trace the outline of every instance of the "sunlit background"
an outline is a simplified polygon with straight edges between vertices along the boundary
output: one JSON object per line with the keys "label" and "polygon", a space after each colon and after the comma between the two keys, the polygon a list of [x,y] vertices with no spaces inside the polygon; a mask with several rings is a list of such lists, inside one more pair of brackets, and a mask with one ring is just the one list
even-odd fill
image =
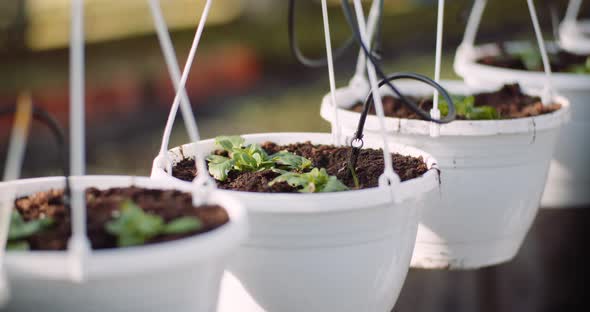
{"label": "sunlit background", "polygon": [[[287,0],[215,0],[187,87],[202,136],[207,138],[218,135],[276,131],[328,131],[330,126],[319,117],[320,100],[328,91],[327,69],[308,69],[298,64],[289,52],[287,33]],[[152,158],[156,155],[166,119],[174,94],[158,43],[146,0],[86,0],[87,75],[86,88],[87,154],[89,173],[149,175]],[[577,218],[542,212],[517,261],[496,268],[463,273],[411,271],[396,311],[567,311],[582,301],[584,296],[578,284],[587,271],[567,270],[573,266],[587,267],[584,262],[567,262],[563,259],[580,257],[564,243],[571,235]],[[68,76],[69,0],[0,0],[0,107],[14,106],[19,93],[31,91],[35,104],[52,112],[67,128],[68,116]],[[382,62],[389,71],[412,71],[432,76],[434,67],[436,0],[386,0],[382,34]],[[520,38],[533,39],[532,27],[525,1],[489,1],[479,36],[480,41],[498,41]],[[161,0],[181,63],[185,60],[204,1],[200,0]],[[321,56],[324,49],[319,1],[297,1],[297,30],[301,47],[309,56]],[[25,176],[40,176],[59,173],[52,139],[41,126],[35,126],[31,134],[25,165]],[[457,78],[451,69],[454,51],[461,39],[468,11],[473,3],[469,0],[448,0],[446,9],[443,78]],[[343,43],[350,34],[337,0],[331,0],[330,11],[334,44]],[[356,46],[336,63],[337,84],[343,86],[351,78],[358,50]],[[562,15],[568,1],[536,1],[547,40],[554,38],[548,5],[553,5]],[[5,118],[0,121],[0,159],[4,160],[11,120]],[[178,145],[189,141],[179,116],[170,146]],[[590,4],[587,0],[582,12],[590,13]]]}

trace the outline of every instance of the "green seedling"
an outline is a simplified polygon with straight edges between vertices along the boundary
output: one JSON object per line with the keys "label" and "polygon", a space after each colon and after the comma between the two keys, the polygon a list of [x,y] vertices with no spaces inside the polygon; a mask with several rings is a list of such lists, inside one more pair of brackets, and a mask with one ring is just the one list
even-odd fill
{"label": "green seedling", "polygon": [[325,169],[314,168],[309,172],[304,173],[280,171],[283,173],[268,184],[272,186],[272,185],[279,182],[285,182],[294,187],[298,188],[300,193],[307,193],[335,192],[348,190],[348,187],[339,181],[337,177],[328,175]]}
{"label": "green seedling", "polygon": [[52,226],[54,222],[51,218],[44,218],[27,222],[22,217],[20,213],[16,210],[14,210],[11,215],[10,225],[9,229],[8,238],[7,250],[29,250],[29,244],[25,240],[35,234]]}
{"label": "green seedling", "polygon": [[286,151],[282,151],[272,155],[268,155],[264,149],[258,144],[245,145],[245,140],[238,136],[220,136],[215,139],[216,146],[227,152],[228,157],[217,155],[209,155],[207,159],[209,167],[209,172],[216,180],[225,181],[230,171],[234,170],[240,172],[253,172],[275,168],[302,171],[312,166],[311,161],[305,158]]}
{"label": "green seedling", "polygon": [[[475,100],[474,96],[463,96],[451,95],[452,99],[456,109],[457,115],[465,117],[468,120],[489,120],[500,119],[500,115],[494,107],[488,106],[475,106]],[[442,116],[446,116],[448,113],[448,104],[443,97],[439,97],[439,109]]]}
{"label": "green seedling", "polygon": [[147,213],[133,202],[129,200],[122,203],[120,216],[106,223],[105,228],[108,233],[118,237],[118,247],[142,245],[153,238],[159,235],[172,234],[184,234],[198,230],[202,227],[201,221],[195,217],[184,217],[176,219],[166,224],[163,219],[159,216]]}

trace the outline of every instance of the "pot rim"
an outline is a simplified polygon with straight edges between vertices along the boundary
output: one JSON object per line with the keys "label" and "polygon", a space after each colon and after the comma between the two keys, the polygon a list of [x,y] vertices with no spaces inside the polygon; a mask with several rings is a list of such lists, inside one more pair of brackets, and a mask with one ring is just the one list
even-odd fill
{"label": "pot rim", "polygon": [[[459,46],[456,53],[454,65],[455,72],[468,80],[472,76],[483,76],[487,79],[501,83],[518,82],[524,86],[535,86],[539,88],[544,87],[546,80],[545,73],[541,71],[537,72],[504,68],[480,64],[475,61],[482,56],[491,56],[499,53],[498,46],[494,43],[489,43],[472,47],[464,45]],[[558,90],[588,90],[590,83],[590,75],[571,73],[553,72],[551,80],[554,88]],[[527,41],[508,41],[507,44],[517,47],[526,45]],[[556,44],[548,41],[548,50],[555,49]]]}
{"label": "pot rim", "polygon": [[[243,205],[228,194],[223,194],[214,190],[210,195],[209,202],[218,204],[226,210],[230,217],[230,222],[212,231],[177,240],[148,245],[90,251],[87,261],[86,272],[89,279],[116,277],[154,271],[178,270],[178,266],[196,265],[199,261],[220,256],[239,245],[246,237],[248,230],[247,216]],[[8,251],[5,256],[5,262],[8,272],[19,273],[29,275],[39,275],[53,279],[68,279],[68,267],[69,253],[65,251]],[[125,176],[108,176],[77,176],[71,177],[71,184],[73,188],[79,187],[86,188],[97,184],[102,185],[108,184],[112,186],[99,186],[99,188],[134,186],[156,189],[174,189],[185,192],[191,192],[191,186],[178,183],[172,184],[143,177]],[[65,177],[46,177],[42,178],[26,179],[0,183],[0,190],[12,189],[16,191],[15,197],[27,195],[36,191],[18,191],[24,186],[40,189],[47,189],[64,187]]]}
{"label": "pot rim", "polygon": [[[457,120],[447,124],[440,125],[440,136],[444,137],[457,136],[492,136],[508,134],[533,134],[537,131],[557,128],[570,118],[570,102],[562,96],[554,95],[555,101],[563,106],[555,112],[532,117],[497,120]],[[338,113],[341,124],[347,124],[354,123],[355,129],[359,119],[360,113],[345,109],[365,100],[368,92],[363,86],[357,85],[340,88],[336,90],[336,99],[338,107]],[[431,122],[422,120],[390,117],[386,117],[386,127],[388,132],[395,132],[395,134],[430,135]],[[452,93],[465,95],[470,93],[492,91],[487,88],[473,88],[458,80],[443,80],[440,84]],[[399,88],[409,90],[405,94],[416,95],[431,94],[433,89],[423,84],[413,81],[401,81],[395,83]],[[326,121],[331,121],[333,114],[330,94],[326,94],[322,101],[320,114]],[[365,131],[377,131],[378,117],[373,115],[368,115]],[[381,96],[392,95],[391,90],[384,86],[380,88]],[[542,91],[524,88],[527,94],[540,96]]]}
{"label": "pot rim", "polygon": [[[368,209],[381,204],[391,203],[391,196],[388,189],[380,187],[365,189],[326,193],[266,193],[225,190],[218,190],[220,192],[234,195],[239,201],[248,202],[245,205],[250,212],[297,215],[298,214],[325,214],[346,212],[351,210]],[[430,191],[439,185],[438,168],[436,159],[424,151],[408,146],[396,144],[391,146],[392,151],[414,156],[422,156],[430,169],[420,177],[399,183],[399,191],[397,195],[400,201],[410,200],[423,193]],[[290,136],[294,138],[288,142],[298,142],[311,141],[317,144],[332,144],[332,135],[327,133],[278,132],[280,133],[268,133],[248,134],[240,135],[248,141],[260,143],[266,141],[276,142],[278,137]],[[196,143],[189,143],[169,150],[169,156],[173,163],[177,162],[181,157],[194,155],[193,149]],[[180,181],[184,183],[190,183],[169,176],[164,170],[163,162],[156,156],[152,173],[152,178],[165,177],[169,180]],[[364,147],[375,147],[380,148],[379,143],[370,139]],[[201,145],[213,145],[215,139],[207,139],[197,143]],[[340,202],[348,204],[337,208],[329,204],[335,202]]]}

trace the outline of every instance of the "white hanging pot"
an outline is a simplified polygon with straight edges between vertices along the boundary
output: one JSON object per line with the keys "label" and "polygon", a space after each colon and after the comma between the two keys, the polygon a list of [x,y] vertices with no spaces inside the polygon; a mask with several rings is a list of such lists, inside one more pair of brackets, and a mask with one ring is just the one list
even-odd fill
{"label": "white hanging pot", "polygon": [[[563,107],[554,113],[535,117],[507,120],[464,121],[460,120],[440,126],[440,137],[430,137],[431,122],[386,117],[386,125],[390,141],[414,146],[429,151],[437,159],[441,172],[441,182],[439,204],[427,206],[422,216],[411,267],[428,268],[472,269],[508,261],[515,256],[536,215],[552,153],[561,127],[568,115],[569,103],[559,96],[557,100]],[[357,87],[348,87],[337,90],[336,101],[343,134],[349,137],[355,133],[360,114],[347,109],[365,100],[369,90]],[[408,96],[432,96],[432,89],[426,85],[407,81],[395,83]],[[442,85],[452,94],[467,95],[475,92],[459,81],[443,81]],[[379,128],[377,116],[368,115],[365,126],[365,137],[376,137]],[[322,102],[321,117],[331,122],[333,118],[333,110],[327,95]],[[390,95],[389,89],[381,88],[382,95]]]}
{"label": "white hanging pot", "polygon": [[[561,94],[568,99],[571,105],[571,121],[563,126],[551,166],[544,194],[541,203],[542,207],[575,207],[590,204],[590,168],[587,164],[587,153],[590,148],[590,140],[587,139],[587,135],[590,131],[590,75],[563,73],[553,73],[551,81],[555,89]],[[493,43],[472,48],[461,46],[457,52],[454,65],[457,73],[462,76],[469,85],[480,87],[496,87],[506,83],[517,82],[526,88],[542,89],[545,84],[546,80],[545,73],[494,67],[477,63],[477,59],[485,55],[493,55],[499,53],[497,48]],[[515,42],[508,46],[512,49],[524,49],[524,43]]]}
{"label": "white hanging pot", "polygon": [[[41,310],[49,312],[80,311],[173,311],[177,312],[216,311],[220,280],[230,254],[247,236],[247,218],[242,205],[227,195],[214,191],[207,202],[221,205],[228,213],[231,221],[216,230],[191,237],[168,242],[136,247],[92,251],[86,263],[86,282],[78,283],[69,281],[68,251],[42,251],[6,252],[5,265],[12,291],[12,297],[6,308],[7,311],[32,311]],[[158,189],[174,189],[191,193],[192,184],[166,183],[150,179],[120,176],[86,176],[72,178],[71,188],[84,189],[90,187],[105,188],[134,186]],[[57,177],[15,181],[0,184],[0,194],[6,194],[8,190],[14,190],[19,197],[43,191],[65,187],[64,178]]]}
{"label": "white hanging pot", "polygon": [[[351,311],[390,311],[393,307],[407,273],[416,236],[419,213],[422,207],[433,203],[427,202],[438,185],[438,173],[435,159],[419,150],[405,146],[395,145],[391,150],[405,155],[422,156],[430,169],[421,177],[400,183],[398,188],[393,190],[397,202],[393,203],[389,188],[383,187],[333,193],[294,194],[241,192],[225,190],[220,192],[232,194],[247,208],[251,225],[250,237],[241,247],[228,268],[239,280],[260,306],[267,311]],[[268,141],[283,144],[310,141],[315,144],[332,144],[331,134],[309,133],[267,133],[263,134],[243,135],[247,143],[262,143]],[[206,140],[172,149],[169,154],[173,164],[186,157],[194,157],[196,148],[204,155],[215,150],[214,140]],[[153,178],[168,181],[179,181],[165,173],[165,162],[156,157],[152,173]],[[364,146],[370,148],[380,148],[383,144],[368,140]]]}
{"label": "white hanging pot", "polygon": [[560,25],[559,30],[559,43],[562,48],[566,50],[574,53],[583,54],[590,54],[590,20],[566,20]]}

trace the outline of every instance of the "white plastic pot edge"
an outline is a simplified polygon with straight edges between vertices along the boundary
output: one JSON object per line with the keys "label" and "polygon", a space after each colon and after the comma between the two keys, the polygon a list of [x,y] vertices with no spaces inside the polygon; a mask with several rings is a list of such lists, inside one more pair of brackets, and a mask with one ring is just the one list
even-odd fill
{"label": "white plastic pot edge", "polygon": [[[389,190],[385,190],[381,187],[367,189],[328,193],[298,193],[294,194],[288,193],[260,193],[225,190],[219,190],[219,192],[232,194],[240,201],[248,202],[250,212],[257,212],[287,214],[301,214],[336,213],[349,210],[367,208],[366,200],[370,200],[372,206],[392,201]],[[393,191],[400,201],[410,200],[439,186],[437,161],[430,155],[418,149],[403,145],[392,145],[392,151],[403,155],[422,156],[429,169],[423,176],[399,183],[399,189]],[[263,133],[241,135],[249,143],[277,142],[278,138],[282,137],[280,144],[284,144],[309,141],[315,144],[332,144],[332,136],[328,133]],[[185,157],[190,157],[194,154],[194,150],[197,145],[190,143],[169,150],[169,156],[174,164]],[[153,164],[152,173],[152,178],[178,182],[179,180],[168,175],[165,171],[165,163],[160,157],[156,157]],[[198,142],[199,149],[205,153],[210,152],[214,149],[214,138]],[[365,144],[365,147],[380,147],[378,140]],[[342,205],[334,205],[334,203],[342,203]]]}
{"label": "white plastic pot edge", "polygon": [[[545,85],[546,79],[545,73],[540,71],[539,72],[531,71],[510,69],[491,66],[477,63],[478,58],[484,56],[496,55],[500,52],[495,44],[484,44],[473,48],[463,45],[458,48],[455,56],[454,69],[461,77],[471,77],[472,73],[476,72],[490,80],[497,80],[498,85],[508,82],[517,82],[523,85],[535,85],[540,88]],[[590,75],[570,73],[553,72],[551,80],[553,87],[557,90],[587,90],[590,85]],[[508,44],[520,45],[520,42],[512,42]],[[552,46],[549,44],[548,49]]]}
{"label": "white plastic pot edge", "polygon": [[583,32],[590,32],[590,20],[566,20],[559,26],[559,43],[564,49],[574,53],[583,54],[590,53],[590,37],[584,36]]}
{"label": "white plastic pot edge", "polygon": [[[555,102],[561,104],[562,108],[554,112],[533,117],[501,120],[458,120],[440,126],[440,136],[486,136],[507,134],[530,133],[537,131],[555,128],[560,126],[570,118],[570,103],[565,97],[554,95]],[[359,102],[364,102],[368,94],[368,90],[349,86],[336,90],[337,105],[341,108],[337,112],[342,123],[351,122],[358,123],[360,113],[347,110]],[[420,120],[386,117],[386,123],[387,131],[405,134],[430,135],[430,122]],[[461,81],[441,81],[441,85],[452,94],[466,94],[491,91],[494,89],[471,88]],[[413,95],[431,95],[431,89],[424,84],[411,81],[395,82],[402,92]],[[324,96],[320,113],[323,118],[330,121],[333,114],[328,96]],[[373,115],[368,115],[365,130],[376,131],[370,127],[377,124],[377,117]],[[380,90],[382,96],[392,95],[391,91],[383,86]],[[540,96],[542,91],[538,90],[525,90],[527,94]]]}
{"label": "white plastic pot edge", "polygon": [[[214,257],[226,253],[231,249],[236,247],[245,240],[248,232],[247,214],[241,203],[228,195],[216,192],[211,193],[208,202],[219,204],[228,212],[230,219],[229,223],[213,231],[190,237],[173,241],[137,247],[132,247],[94,251],[89,255],[87,271],[89,279],[102,279],[114,276],[129,275],[156,270],[165,270],[180,265],[186,265],[197,260]],[[67,259],[68,255],[66,251],[11,251],[6,254],[5,264],[8,272],[22,274],[29,276],[34,275],[49,279],[68,279]],[[100,189],[115,187],[135,186],[156,189],[174,189],[186,192],[191,192],[191,184],[162,182],[144,177],[116,176],[85,176],[71,178],[73,188],[86,188],[95,186]],[[39,191],[64,187],[65,179],[61,177],[49,177],[47,178],[28,179],[11,182],[0,183],[0,191],[10,188],[16,190],[16,196],[24,196]]]}

